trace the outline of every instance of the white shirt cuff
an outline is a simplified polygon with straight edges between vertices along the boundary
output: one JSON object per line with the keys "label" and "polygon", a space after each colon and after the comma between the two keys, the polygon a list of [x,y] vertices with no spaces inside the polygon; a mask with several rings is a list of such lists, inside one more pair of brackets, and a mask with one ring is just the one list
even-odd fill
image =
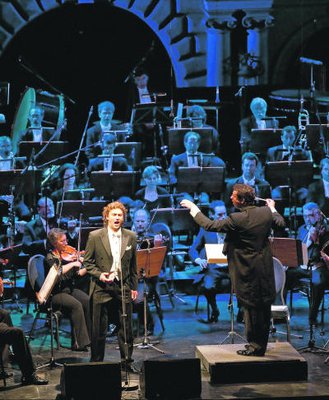
{"label": "white shirt cuff", "polygon": [[194,203],[190,210],[190,213],[193,218],[200,212],[200,210]]}

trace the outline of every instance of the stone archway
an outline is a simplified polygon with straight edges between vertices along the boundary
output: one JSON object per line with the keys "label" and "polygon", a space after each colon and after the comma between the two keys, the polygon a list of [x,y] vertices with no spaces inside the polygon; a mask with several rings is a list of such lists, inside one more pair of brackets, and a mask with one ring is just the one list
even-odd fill
{"label": "stone archway", "polygon": [[[158,37],[164,46],[171,60],[173,66],[177,87],[206,86],[206,41],[205,24],[202,23],[204,16],[202,0],[173,1],[161,0],[156,2],[149,0],[128,1],[124,0],[114,0],[111,5],[131,12],[144,21]],[[0,3],[0,54],[19,31],[36,18],[49,11],[65,5],[53,0],[20,0]],[[79,1],[65,3],[74,3],[79,5]]]}

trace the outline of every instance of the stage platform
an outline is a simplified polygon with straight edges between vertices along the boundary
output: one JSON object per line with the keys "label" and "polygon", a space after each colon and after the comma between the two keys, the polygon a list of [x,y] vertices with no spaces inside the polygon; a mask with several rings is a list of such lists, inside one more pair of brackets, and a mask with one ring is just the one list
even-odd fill
{"label": "stage platform", "polygon": [[210,383],[233,383],[258,382],[296,381],[307,380],[308,371],[307,362],[304,357],[295,350],[289,342],[276,342],[274,343],[269,343],[265,356],[261,357],[239,356],[236,351],[244,348],[244,344],[205,345],[196,347],[196,357],[198,357],[210,375]]}

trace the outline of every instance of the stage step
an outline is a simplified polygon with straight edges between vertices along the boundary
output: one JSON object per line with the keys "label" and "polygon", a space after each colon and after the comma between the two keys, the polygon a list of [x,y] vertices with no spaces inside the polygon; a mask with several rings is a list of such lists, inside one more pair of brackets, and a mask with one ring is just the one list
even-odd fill
{"label": "stage step", "polygon": [[296,381],[307,380],[308,371],[307,362],[288,342],[276,342],[274,343],[269,343],[266,355],[262,357],[241,356],[236,354],[236,351],[244,348],[244,344],[207,345],[203,346],[196,346],[196,357],[200,358],[201,362],[210,374],[210,383],[214,384],[221,383],[240,383],[263,382],[286,381]]}

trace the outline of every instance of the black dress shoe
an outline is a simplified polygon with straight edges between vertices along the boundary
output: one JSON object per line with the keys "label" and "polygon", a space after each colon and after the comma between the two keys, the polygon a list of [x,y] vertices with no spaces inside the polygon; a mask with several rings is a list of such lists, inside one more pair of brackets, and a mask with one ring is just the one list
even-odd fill
{"label": "black dress shoe", "polygon": [[249,347],[249,348],[241,350],[238,350],[237,353],[238,355],[247,356],[264,356],[264,351],[260,350],[256,350],[251,347]]}
{"label": "black dress shoe", "polygon": [[88,352],[89,350],[88,346],[79,347],[77,346],[72,346],[71,349],[72,351],[81,352]]}
{"label": "black dress shoe", "polygon": [[7,379],[13,377],[13,373],[4,371],[4,373],[1,372],[0,375],[0,379]]}
{"label": "black dress shoe", "polygon": [[211,315],[209,319],[208,320],[209,323],[217,323],[218,321],[218,320],[220,313],[218,309],[217,310],[213,310]]}
{"label": "black dress shoe", "polygon": [[48,380],[43,379],[39,377],[36,373],[31,374],[33,375],[27,376],[23,376],[21,382],[22,380],[22,385],[46,385],[48,384]]}

